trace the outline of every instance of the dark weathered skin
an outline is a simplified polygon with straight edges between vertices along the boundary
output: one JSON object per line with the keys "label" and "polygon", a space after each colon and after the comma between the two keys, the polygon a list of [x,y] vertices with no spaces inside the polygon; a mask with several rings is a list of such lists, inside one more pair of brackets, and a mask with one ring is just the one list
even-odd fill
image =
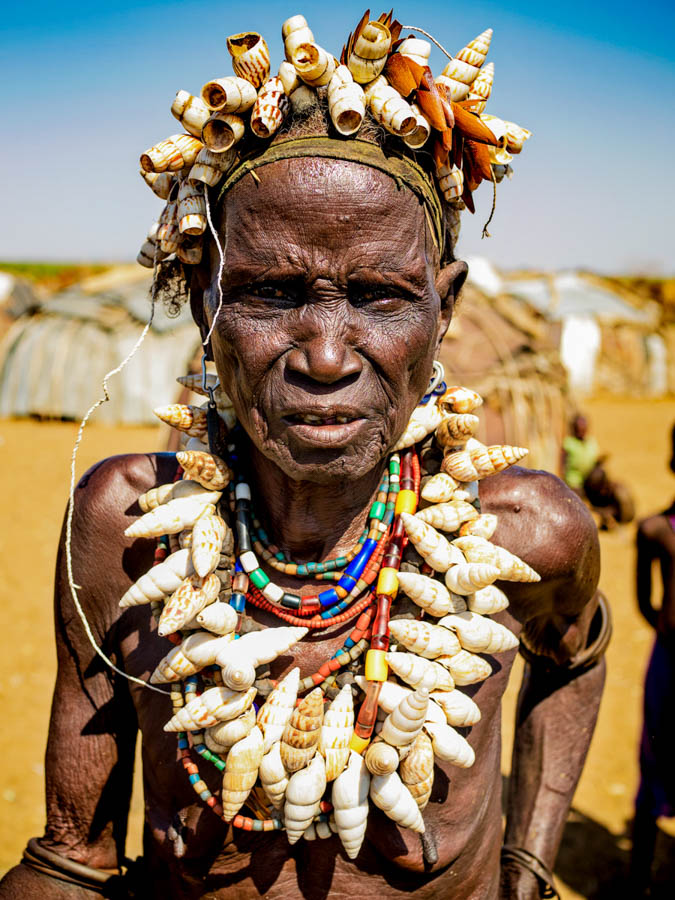
{"label": "dark weathered skin", "polygon": [[[386,457],[428,382],[433,356],[450,320],[454,297],[466,270],[461,262],[439,271],[435,251],[428,247],[423,214],[416,200],[381,173],[347,163],[308,160],[279,163],[261,170],[261,185],[246,178],[228,195],[226,213],[225,307],[213,333],[212,349],[217,368],[247,433],[252,486],[274,539],[297,558],[320,559],[349,548],[361,531]],[[289,847],[283,834],[252,835],[231,830],[196,800],[177,757],[176,738],[161,730],[171,713],[169,699],[125,681],[107,670],[88,643],[69,594],[62,550],[57,566],[56,615],[59,667],[47,755],[47,828],[42,844],[70,858],[97,867],[114,867],[122,856],[136,727],[142,733],[146,808],[145,856],[152,873],[153,895],[162,898],[335,897],[367,893],[385,896],[445,897],[457,900],[531,899],[537,896],[534,878],[520,869],[501,869],[500,703],[515,653],[492,656],[493,676],[470,690],[482,710],[482,722],[467,731],[477,762],[470,771],[439,765],[424,823],[438,845],[438,864],[425,866],[418,836],[402,830],[372,807],[365,844],[355,863],[347,859],[337,838]],[[599,558],[596,530],[583,505],[556,477],[516,468],[483,482],[480,493],[484,508],[500,515],[495,541],[519,555],[543,575],[540,585],[503,585],[512,603],[498,618],[562,665],[584,645],[595,605]],[[172,479],[176,464],[170,455],[139,455],[109,459],[88,472],[77,489],[73,539],[74,570],[84,608],[97,640],[123,670],[145,680],[172,645],[158,637],[148,606],[119,610],[119,597],[152,563],[154,542],[124,539],[123,530],[140,511],[135,501],[141,492]],[[565,819],[592,734],[604,677],[602,664],[574,680],[557,673],[523,684],[506,839],[553,863]],[[0,884],[1,900],[93,896],[17,866]],[[349,624],[304,641],[272,666],[276,678],[298,663],[302,676],[314,671],[345,639]],[[337,409],[363,416],[354,427],[322,426],[321,433],[283,421],[287,413]],[[218,302],[214,287],[203,309],[200,288],[193,287],[193,312],[204,331]],[[203,763],[204,780],[217,793],[219,776]],[[201,274],[202,288],[213,282],[215,269]]]}

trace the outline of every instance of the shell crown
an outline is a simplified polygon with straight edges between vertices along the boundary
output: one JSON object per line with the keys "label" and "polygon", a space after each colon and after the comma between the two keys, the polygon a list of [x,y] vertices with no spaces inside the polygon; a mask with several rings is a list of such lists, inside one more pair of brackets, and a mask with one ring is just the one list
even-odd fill
{"label": "shell crown", "polygon": [[271,140],[291,113],[314,103],[312,93],[327,87],[330,125],[340,137],[357,137],[367,111],[400,145],[400,152],[412,156],[424,146],[433,160],[437,191],[457,212],[467,207],[474,212],[472,194],[482,181],[498,182],[511,171],[489,149],[518,154],[531,133],[515,124],[483,113],[495,79],[492,66],[483,68],[493,32],[489,28],[462,47],[436,78],[429,65],[430,43],[402,33],[402,27],[389,12],[371,20],[368,10],[343,46],[339,63],[331,51],[318,45],[304,16],[296,15],[282,23],[285,58],[277,75],[271,72],[268,45],[263,36],[253,31],[232,35],[226,39],[233,73],[211,79],[195,94],[179,89],[170,111],[187,133],[173,134],[149,148],[140,157],[141,175],[155,194],[169,201],[157,224],[152,227],[138,257],[138,263],[151,268],[174,252],[184,264],[197,264],[201,261],[203,236],[207,228],[208,187],[215,187],[256,144],[250,138]]}

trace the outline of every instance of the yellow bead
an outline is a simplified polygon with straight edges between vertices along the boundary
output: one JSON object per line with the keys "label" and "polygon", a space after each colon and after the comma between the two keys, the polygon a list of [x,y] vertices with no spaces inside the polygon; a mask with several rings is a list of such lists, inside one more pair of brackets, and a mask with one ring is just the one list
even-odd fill
{"label": "yellow bead", "polygon": [[395,597],[398,591],[399,585],[397,570],[391,567],[385,567],[380,570],[376,588],[376,594],[383,594],[388,596]]}
{"label": "yellow bead", "polygon": [[365,668],[365,678],[369,681],[383,682],[387,680],[388,674],[388,665],[386,659],[386,652],[382,650],[369,649],[366,655]]}
{"label": "yellow bead", "polygon": [[417,509],[417,498],[415,492],[411,490],[403,489],[405,490],[400,490],[397,496],[395,507],[395,515],[397,516],[404,512],[413,515]]}
{"label": "yellow bead", "polygon": [[353,733],[350,742],[350,749],[354,750],[357,754],[362,754],[368,746],[371,740],[359,737],[356,733]]}

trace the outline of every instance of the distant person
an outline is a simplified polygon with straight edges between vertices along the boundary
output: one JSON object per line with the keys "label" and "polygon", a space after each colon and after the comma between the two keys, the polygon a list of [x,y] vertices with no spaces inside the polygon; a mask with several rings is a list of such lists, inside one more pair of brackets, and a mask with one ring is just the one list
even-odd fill
{"label": "distant person", "polygon": [[599,526],[604,529],[612,529],[619,523],[631,522],[634,517],[634,505],[631,493],[627,486],[610,479],[605,466],[607,455],[601,455],[597,440],[588,434],[589,427],[587,418],[581,414],[576,414],[572,420],[570,429],[571,433],[563,440],[563,467],[564,479],[570,488],[587,501],[599,518]]}
{"label": "distant person", "polygon": [[[645,896],[648,890],[657,832],[657,818],[675,816],[675,506],[675,499],[667,509],[642,521],[637,530],[637,556],[636,585],[639,610],[656,632],[653,650],[646,674],[644,696],[644,720],[640,749],[641,782],[636,798],[631,869],[635,897]],[[662,597],[660,609],[653,606],[652,563],[659,560],[662,584]],[[675,471],[675,425],[671,433],[671,470]]]}
{"label": "distant person", "polygon": [[580,495],[584,497],[584,482],[595,466],[600,456],[599,447],[596,439],[588,434],[588,420],[581,414],[576,414],[572,420],[570,429],[571,433],[563,439],[564,462],[563,463],[564,479],[568,486]]}

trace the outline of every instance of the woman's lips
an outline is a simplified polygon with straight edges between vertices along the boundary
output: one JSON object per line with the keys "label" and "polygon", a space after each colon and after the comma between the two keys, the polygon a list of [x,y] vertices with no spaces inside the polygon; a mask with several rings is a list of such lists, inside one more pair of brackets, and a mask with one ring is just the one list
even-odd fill
{"label": "woman's lips", "polygon": [[346,445],[352,442],[359,431],[367,422],[367,418],[344,414],[328,415],[308,414],[293,414],[283,419],[294,440],[301,444],[314,447],[339,446]]}

